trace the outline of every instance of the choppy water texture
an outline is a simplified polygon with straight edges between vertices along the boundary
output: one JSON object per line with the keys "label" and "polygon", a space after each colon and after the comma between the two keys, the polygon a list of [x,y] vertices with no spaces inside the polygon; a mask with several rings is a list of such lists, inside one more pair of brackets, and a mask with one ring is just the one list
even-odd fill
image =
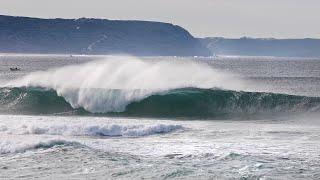
{"label": "choppy water texture", "polygon": [[[81,56],[31,55],[1,55],[0,63],[0,179],[29,179],[33,178],[80,179],[270,179],[320,179],[320,170],[320,123],[319,119],[320,93],[320,59],[305,59],[225,57],[216,59],[196,58],[152,58]],[[9,67],[19,67],[22,71],[10,72]]]}

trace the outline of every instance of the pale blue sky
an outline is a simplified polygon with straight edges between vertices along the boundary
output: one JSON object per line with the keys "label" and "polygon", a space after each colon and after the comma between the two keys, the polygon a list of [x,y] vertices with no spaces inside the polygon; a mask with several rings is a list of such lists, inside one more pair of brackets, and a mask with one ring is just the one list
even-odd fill
{"label": "pale blue sky", "polygon": [[320,0],[0,0],[0,14],[39,17],[50,18],[55,17],[68,18],[91,17],[114,19],[130,19],[160,21],[173,23],[186,28],[195,36],[201,37],[210,36],[239,37],[245,36],[258,37],[297,38],[311,37],[312,38],[320,38]]}

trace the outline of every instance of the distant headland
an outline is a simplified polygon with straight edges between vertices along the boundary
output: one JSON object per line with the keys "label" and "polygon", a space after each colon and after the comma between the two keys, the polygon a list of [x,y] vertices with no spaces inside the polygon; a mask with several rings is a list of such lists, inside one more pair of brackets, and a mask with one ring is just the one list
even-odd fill
{"label": "distant headland", "polygon": [[168,23],[141,21],[127,21],[83,18],[79,19],[45,19],[22,17],[4,16],[0,16],[0,53],[44,53],[67,54],[125,54],[143,56],[206,56],[210,55],[210,51],[202,45],[199,40],[195,38],[187,31],[181,27]]}
{"label": "distant headland", "polygon": [[144,21],[136,21],[114,20],[85,18],[75,19],[46,19],[8,16],[0,15],[0,53],[22,53],[45,54],[90,54],[113,55],[122,54],[140,56],[209,56],[222,55],[243,56],[264,56],[287,57],[320,57],[320,39],[260,39],[250,38],[230,39],[217,37],[201,38],[195,38],[186,30],[179,26],[167,23]]}

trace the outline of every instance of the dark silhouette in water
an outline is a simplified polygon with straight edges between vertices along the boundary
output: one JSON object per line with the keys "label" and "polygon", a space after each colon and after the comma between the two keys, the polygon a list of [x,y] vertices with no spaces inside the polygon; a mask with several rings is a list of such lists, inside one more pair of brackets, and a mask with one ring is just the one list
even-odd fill
{"label": "dark silhouette in water", "polygon": [[10,68],[10,71],[20,71],[22,69],[15,67],[14,68]]}

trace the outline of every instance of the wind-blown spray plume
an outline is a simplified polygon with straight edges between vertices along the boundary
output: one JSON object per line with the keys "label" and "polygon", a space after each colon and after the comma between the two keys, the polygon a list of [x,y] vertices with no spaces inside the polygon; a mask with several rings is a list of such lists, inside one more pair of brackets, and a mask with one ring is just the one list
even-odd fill
{"label": "wind-blown spray plume", "polygon": [[68,66],[43,72],[38,72],[32,73],[20,79],[9,82],[4,86],[9,87],[40,87],[48,89],[54,89],[59,96],[63,96],[68,103],[74,108],[82,107],[86,110],[94,113],[121,112],[125,110],[126,106],[132,102],[141,100],[153,94],[164,93],[170,90],[174,89],[191,87],[196,88],[217,88],[239,90],[242,84],[239,80],[228,74],[216,70],[204,64],[199,62],[176,60],[158,60],[160,61],[143,60],[133,57],[110,57],[106,59],[79,65]]}

